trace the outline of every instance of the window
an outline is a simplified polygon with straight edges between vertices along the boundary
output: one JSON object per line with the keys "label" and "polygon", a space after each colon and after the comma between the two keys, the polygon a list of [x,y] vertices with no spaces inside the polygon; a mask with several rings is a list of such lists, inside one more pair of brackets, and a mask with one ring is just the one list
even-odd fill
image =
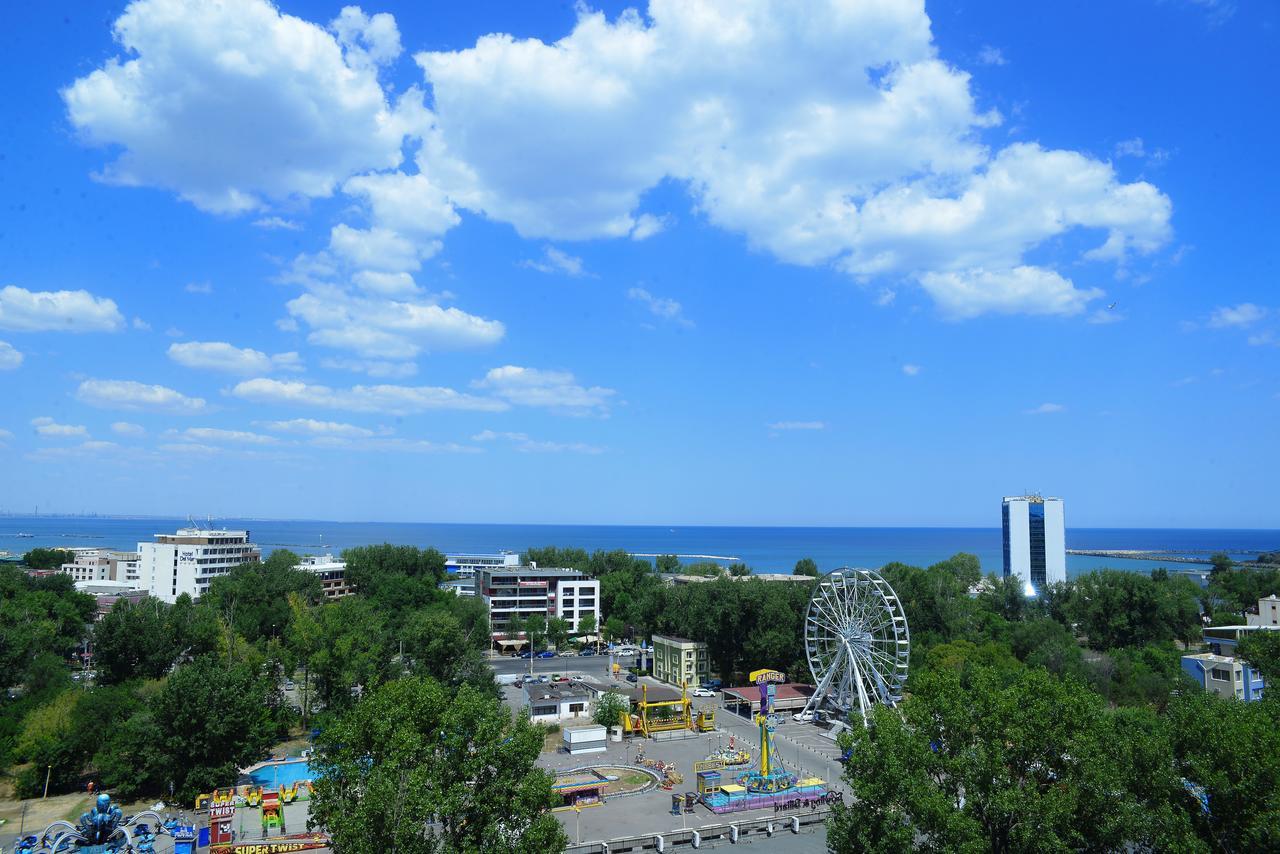
{"label": "window", "polygon": [[1211,669],[1210,674],[1213,679],[1221,681],[1230,681],[1231,677],[1230,672],[1224,668],[1215,667]]}

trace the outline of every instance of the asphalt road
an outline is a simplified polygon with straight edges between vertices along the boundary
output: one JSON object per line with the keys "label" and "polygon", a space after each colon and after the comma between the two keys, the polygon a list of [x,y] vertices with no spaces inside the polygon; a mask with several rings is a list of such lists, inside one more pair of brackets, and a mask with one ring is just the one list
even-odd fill
{"label": "asphalt road", "polygon": [[[553,658],[532,660],[534,674],[577,673],[590,677],[602,677],[608,675],[611,658],[607,655],[602,655],[581,657],[576,655],[558,656]],[[530,673],[530,660],[506,657],[492,658],[490,663],[496,675],[526,674]],[[632,665],[634,656],[614,658],[624,669]]]}

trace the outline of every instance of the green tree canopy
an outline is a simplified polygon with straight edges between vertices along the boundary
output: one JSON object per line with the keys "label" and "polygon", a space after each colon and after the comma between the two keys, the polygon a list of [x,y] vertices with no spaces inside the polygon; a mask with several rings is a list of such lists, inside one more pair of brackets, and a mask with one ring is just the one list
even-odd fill
{"label": "green tree canopy", "polygon": [[815,560],[806,557],[799,560],[795,565],[793,572],[794,575],[801,575],[806,576],[817,577],[821,574]]}
{"label": "green tree canopy", "polygon": [[486,851],[553,852],[562,850],[568,839],[550,810],[554,803],[550,775],[534,766],[543,742],[542,731],[521,717],[514,717],[493,698],[464,686],[454,696],[432,679],[408,678],[384,684],[321,734],[312,763],[319,775],[309,821],[331,833],[337,850],[358,854],[401,852]]}
{"label": "green tree canopy", "polygon": [[27,567],[40,570],[56,569],[67,563],[73,562],[75,557],[73,552],[61,549],[36,548],[27,552],[23,557],[23,562]]}
{"label": "green tree canopy", "polygon": [[[838,808],[829,827],[829,846],[835,851],[945,850],[949,851],[1118,850],[1127,843],[1144,844],[1156,839],[1185,838],[1187,833],[1165,809],[1173,785],[1167,772],[1155,783],[1154,810],[1134,792],[1122,788],[1127,758],[1117,754],[1101,701],[1078,683],[1059,681],[1040,669],[1008,670],[978,666],[963,674],[947,668],[922,674],[900,712],[877,707],[870,730],[855,733],[845,776],[858,805]],[[1168,823],[1152,826],[1149,814]]]}
{"label": "green tree canopy", "polygon": [[622,715],[630,711],[630,703],[624,696],[611,692],[605,692],[596,703],[596,707],[593,716],[593,721],[598,725],[609,727],[621,724]]}

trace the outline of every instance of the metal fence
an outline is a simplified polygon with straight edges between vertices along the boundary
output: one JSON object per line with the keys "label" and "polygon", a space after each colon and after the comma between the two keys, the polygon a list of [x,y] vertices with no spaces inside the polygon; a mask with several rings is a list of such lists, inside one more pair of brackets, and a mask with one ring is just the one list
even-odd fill
{"label": "metal fence", "polygon": [[571,844],[565,850],[567,854],[620,854],[627,852],[680,850],[760,839],[782,833],[801,833],[825,822],[831,811],[826,808],[800,814],[753,818],[701,826],[697,828],[677,829],[658,833],[620,837],[606,841]]}

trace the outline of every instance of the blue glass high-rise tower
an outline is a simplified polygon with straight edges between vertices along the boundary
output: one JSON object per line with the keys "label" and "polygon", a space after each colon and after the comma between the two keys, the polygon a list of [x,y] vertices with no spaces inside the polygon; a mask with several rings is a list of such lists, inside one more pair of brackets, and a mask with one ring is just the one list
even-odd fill
{"label": "blue glass high-rise tower", "polygon": [[1066,580],[1065,555],[1065,528],[1063,504],[1061,498],[1045,498],[1038,495],[1004,497],[1002,505],[1003,557],[1004,561],[1003,573],[1005,577],[1016,576],[1022,580],[1025,592],[1030,596],[1038,595],[1048,584]]}

